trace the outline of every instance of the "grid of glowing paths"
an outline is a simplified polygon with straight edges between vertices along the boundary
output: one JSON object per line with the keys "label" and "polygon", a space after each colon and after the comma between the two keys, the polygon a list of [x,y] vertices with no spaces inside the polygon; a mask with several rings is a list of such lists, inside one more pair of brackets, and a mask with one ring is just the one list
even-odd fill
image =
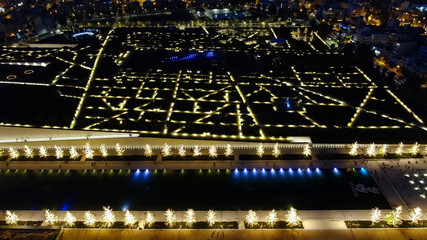
{"label": "grid of glowing paths", "polygon": [[286,128],[332,128],[391,129],[422,127],[424,122],[410,109],[388,88],[375,85],[357,66],[333,67],[322,70],[310,70],[310,67],[291,67],[294,77],[273,77],[254,75],[243,75],[203,73],[192,71],[166,72],[160,70],[143,73],[123,73],[110,82],[95,78],[80,118],[79,125],[83,129],[120,131],[125,130],[160,135],[235,138],[269,138],[286,139]]}

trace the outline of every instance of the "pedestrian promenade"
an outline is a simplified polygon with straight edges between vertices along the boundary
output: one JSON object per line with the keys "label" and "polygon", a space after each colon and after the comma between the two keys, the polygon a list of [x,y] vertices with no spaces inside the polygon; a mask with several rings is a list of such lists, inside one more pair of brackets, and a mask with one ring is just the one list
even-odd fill
{"label": "pedestrian promenade", "polygon": [[[363,167],[370,171],[380,190],[393,208],[400,205],[404,207],[403,215],[404,219],[408,219],[409,210],[415,206],[420,206],[423,210],[427,209],[424,199],[412,197],[410,189],[406,189],[404,185],[399,185],[400,177],[400,171],[392,171],[384,165],[389,164],[397,164],[397,161],[383,160],[367,160],[363,161],[345,160],[324,161],[302,160],[289,160],[285,161],[273,160],[251,161],[212,161],[149,161],[87,161],[54,161],[48,162],[20,161],[0,162],[1,171],[14,170],[51,170],[82,170],[86,169],[107,170],[126,170],[147,169],[151,170],[158,169],[176,170],[187,169],[234,169],[255,168],[259,169],[282,168],[314,168],[318,167],[322,169],[339,168],[359,168]],[[298,211],[306,230],[331,229],[337,230],[346,229],[344,221],[359,220],[370,220],[370,209],[365,210],[330,210],[308,211]],[[244,222],[247,211],[217,211],[218,221],[231,221]],[[44,217],[44,211],[14,211],[25,221],[42,221]],[[405,159],[405,162],[412,161],[419,161],[418,165],[412,164],[416,168],[427,168],[427,164],[423,164],[425,159]],[[133,213],[139,221],[145,219],[146,211],[134,211]],[[153,211],[158,221],[165,221],[164,211]],[[269,211],[256,211],[260,222],[265,220]],[[103,212],[98,209],[84,209],[90,210],[95,214],[97,219],[101,220]],[[206,219],[206,211],[196,211],[197,219],[201,220]],[[72,211],[78,221],[82,221],[84,211]],[[117,221],[122,221],[124,217],[124,211],[115,211]],[[176,212],[177,221],[183,221],[185,212]],[[60,219],[64,218],[65,211],[53,211]],[[278,217],[283,221],[286,211],[278,210]],[[383,217],[390,211],[381,209]],[[0,219],[4,219],[4,210],[0,214]]]}

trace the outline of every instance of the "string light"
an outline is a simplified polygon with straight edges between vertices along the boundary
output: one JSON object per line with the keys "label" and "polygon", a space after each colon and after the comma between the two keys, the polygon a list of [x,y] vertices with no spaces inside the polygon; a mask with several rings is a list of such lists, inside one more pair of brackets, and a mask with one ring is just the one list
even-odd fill
{"label": "string light", "polygon": [[212,158],[214,158],[218,156],[217,149],[217,147],[213,145],[209,147],[209,156]]}
{"label": "string light", "polygon": [[398,147],[395,152],[395,154],[400,155],[404,154],[403,153],[403,149],[404,147],[403,142],[400,142]]}
{"label": "string light", "polygon": [[62,148],[55,145],[55,155],[57,159],[62,159],[64,155]]}
{"label": "string light", "polygon": [[45,212],[45,221],[46,225],[54,225],[57,221],[58,220],[57,216],[52,213],[49,209],[46,209]]}
{"label": "string light", "polygon": [[46,158],[48,155],[47,148],[44,146],[40,146],[39,151],[39,156],[42,158]]}
{"label": "string light", "polygon": [[230,144],[227,144],[225,151],[224,155],[225,153],[225,157],[226,155],[228,157],[233,155],[233,150]]}
{"label": "string light", "polygon": [[409,148],[409,152],[414,156],[417,155],[420,151],[420,145],[417,141],[416,143],[414,143],[410,149]]}
{"label": "string light", "polygon": [[155,222],[155,218],[154,214],[153,214],[148,211],[146,214],[146,223],[149,228],[151,228],[151,227]]}
{"label": "string light", "polygon": [[196,218],[195,213],[193,209],[188,209],[185,214],[185,220],[186,224],[188,227],[192,227],[195,222],[196,222]]}
{"label": "string light", "polygon": [[181,144],[178,150],[178,154],[182,157],[185,157],[186,153],[186,149],[185,151],[183,144],[182,146]]}
{"label": "string light", "polygon": [[402,224],[402,206],[398,206],[395,210],[391,211],[390,213],[385,216],[387,224],[392,226],[396,227]]}
{"label": "string light", "polygon": [[373,143],[368,146],[370,147],[368,147],[366,152],[368,156],[373,157],[375,157],[377,153],[376,152],[376,147],[375,143]]}
{"label": "string light", "polygon": [[76,217],[72,215],[69,211],[67,211],[64,218],[65,224],[65,225],[70,227],[74,226],[74,225],[76,221]]}
{"label": "string light", "polygon": [[84,147],[83,152],[85,155],[86,159],[92,159],[94,156],[94,150],[92,150],[89,142],[86,142],[85,146]]}
{"label": "string light", "polygon": [[212,210],[209,210],[207,214],[207,221],[210,227],[213,227],[217,220],[216,217],[216,212]]}
{"label": "string light", "polygon": [[125,225],[130,227],[134,226],[137,221],[135,216],[131,213],[130,212],[129,210],[126,210],[125,217],[124,216],[125,224]]}
{"label": "string light", "polygon": [[124,152],[125,152],[124,148],[118,143],[116,143],[115,148],[116,151],[118,156],[123,156]]}
{"label": "string light", "polygon": [[371,217],[370,217],[372,225],[374,225],[380,221],[381,213],[381,211],[376,207],[371,210]]}
{"label": "string light", "polygon": [[258,224],[257,222],[258,218],[256,214],[257,213],[252,210],[249,210],[247,215],[246,216],[246,223],[251,227],[252,227]]}
{"label": "string light", "polygon": [[20,155],[19,152],[12,147],[9,147],[9,156],[13,159],[15,159],[19,158]]}
{"label": "string light", "polygon": [[77,159],[79,156],[79,154],[75,146],[71,146],[70,151],[69,149],[70,158],[73,159]]}
{"label": "string light", "polygon": [[105,158],[108,157],[108,151],[105,144],[101,144],[100,149],[101,156]]}
{"label": "string light", "polygon": [[273,148],[273,152],[272,152],[274,157],[277,158],[280,156],[281,152],[279,148],[279,146],[277,142],[276,142]]}
{"label": "string light", "polygon": [[379,149],[379,153],[381,156],[385,156],[387,154],[388,146],[389,145],[385,144]]}
{"label": "string light", "polygon": [[19,220],[19,216],[14,212],[12,212],[8,210],[6,212],[5,221],[6,219],[6,224],[11,225],[15,225],[17,224]]}
{"label": "string light", "polygon": [[83,222],[85,226],[92,227],[94,227],[96,222],[96,220],[94,214],[89,211],[86,211],[84,215],[84,222]]}
{"label": "string light", "polygon": [[164,144],[161,151],[163,156],[166,157],[171,155],[172,150],[170,146],[171,145],[169,145],[166,143],[164,143]]}
{"label": "string light", "polygon": [[33,149],[26,145],[24,147],[24,154],[26,158],[33,158],[34,156]]}
{"label": "string light", "polygon": [[168,228],[173,228],[174,224],[175,226],[176,217],[173,210],[169,209],[168,208],[165,214],[166,218],[166,223],[165,221],[166,226],[170,227]]}
{"label": "string light", "polygon": [[310,156],[311,156],[312,152],[311,154],[311,149],[309,144],[305,144],[303,151],[303,155],[307,157]]}
{"label": "string light", "polygon": [[359,146],[358,142],[354,142],[356,143],[351,144],[349,154],[352,156],[356,156],[358,154],[358,150]]}
{"label": "string light", "polygon": [[257,156],[261,158],[262,158],[262,157],[264,153],[264,147],[262,143],[261,143],[257,146],[257,150],[256,153],[257,151]]}
{"label": "string light", "polygon": [[201,151],[198,145],[195,145],[194,148],[193,153],[193,157],[196,157],[201,155]]}
{"label": "string light", "polygon": [[285,217],[289,227],[297,226],[300,222],[302,217],[298,216],[297,211],[296,209],[292,207],[291,209],[287,211],[286,217]]}
{"label": "string light", "polygon": [[107,207],[104,206],[103,209],[104,209],[103,220],[105,227],[112,227],[114,225],[115,221],[115,216],[112,210],[109,206]]}
{"label": "string light", "polygon": [[419,207],[414,208],[412,211],[411,211],[409,216],[412,223],[414,224],[418,224],[418,221],[421,221],[423,217],[422,209]]}
{"label": "string light", "polygon": [[270,211],[267,216],[267,223],[270,227],[274,227],[274,226],[278,220],[277,213],[274,209]]}
{"label": "string light", "polygon": [[144,147],[144,155],[147,157],[151,157],[153,154],[153,152],[150,145],[148,144],[147,143]]}

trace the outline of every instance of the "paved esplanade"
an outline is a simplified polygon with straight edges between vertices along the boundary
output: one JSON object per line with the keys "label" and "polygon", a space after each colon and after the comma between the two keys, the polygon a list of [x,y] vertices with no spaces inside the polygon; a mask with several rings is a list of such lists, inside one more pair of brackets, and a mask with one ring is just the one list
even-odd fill
{"label": "paved esplanade", "polygon": [[[410,191],[404,192],[400,191],[393,186],[389,177],[383,169],[383,163],[388,163],[391,161],[368,161],[367,164],[362,164],[351,161],[339,160],[341,161],[316,161],[313,167],[331,168],[332,167],[344,168],[357,167],[366,167],[377,182],[378,186],[393,208],[400,205],[404,207],[403,216],[407,220],[410,208],[405,201],[410,194]],[[305,229],[346,229],[344,222],[346,220],[370,220],[370,209],[365,210],[330,210],[308,211],[297,211],[302,218]],[[248,211],[218,211],[217,216],[219,221],[234,221],[243,222]],[[130,166],[125,162],[109,162],[109,167],[116,169],[123,167],[123,169],[132,168],[152,167],[154,163],[138,162],[132,162]],[[44,211],[15,211],[20,215],[22,220],[26,220],[39,221],[44,219]],[[307,167],[311,161],[274,161],[277,168],[280,167],[286,168],[291,167]],[[204,169],[209,168],[214,169],[211,162],[206,162],[199,161],[188,163],[188,168],[195,169],[203,168]],[[171,163],[162,161],[156,165],[162,169],[179,169],[184,168],[182,163]],[[32,168],[37,167],[43,167],[39,163],[11,162],[10,167],[16,166]],[[81,169],[85,167],[89,169],[93,168],[89,162],[84,163],[69,163],[69,165],[63,165],[74,169]],[[412,205],[419,206],[425,210],[427,206],[424,199],[414,197],[410,199]],[[265,161],[252,161],[244,165],[244,167],[255,167],[260,168],[265,167]],[[241,164],[230,161],[222,162],[218,161],[215,167],[223,169],[229,167],[230,163],[235,164]],[[140,220],[145,219],[145,211],[136,211],[132,213]],[[164,212],[160,211],[153,211],[157,220],[161,221],[164,217]],[[260,220],[265,219],[268,211],[256,211]],[[83,219],[83,211],[72,211],[79,221]],[[204,219],[206,216],[206,211],[196,211],[198,219]],[[53,211],[61,219],[63,219],[65,211]],[[116,211],[117,220],[123,219],[124,212]],[[177,212],[177,221],[183,220],[184,212]],[[47,169],[59,163],[44,163],[43,166]],[[416,165],[417,168],[427,168],[427,164],[421,163]],[[284,218],[286,211],[278,211],[279,217]],[[98,217],[102,216],[103,212],[93,211]],[[390,211],[382,210],[383,217]],[[4,213],[0,213],[0,220],[4,217]],[[103,167],[103,163],[96,163],[98,164]],[[414,166],[415,160],[412,160]],[[411,160],[405,159],[406,162]],[[422,162],[419,158],[417,161]]]}
{"label": "paved esplanade", "polygon": [[[380,190],[393,208],[400,205],[404,208],[403,217],[407,218],[409,210],[417,205],[423,209],[427,210],[427,204],[425,200],[414,194],[413,190],[398,183],[402,181],[403,172],[396,170],[391,170],[384,166],[398,165],[408,171],[412,169],[427,169],[426,158],[394,160],[373,160],[368,159],[360,160],[318,160],[314,158],[310,160],[275,160],[271,159],[244,161],[239,160],[239,154],[255,154],[255,150],[246,148],[244,144],[255,145],[260,143],[252,143],[236,143],[242,146],[234,149],[234,160],[220,160],[186,161],[162,161],[159,147],[155,152],[158,157],[156,161],[92,161],[83,157],[78,161],[17,161],[9,159],[0,163],[0,169],[39,170],[43,169],[64,170],[90,170],[94,169],[99,170],[121,169],[125,170],[148,169],[152,170],[157,169],[177,170],[186,169],[214,169],[273,168],[314,168],[318,167],[323,169],[332,168],[356,168],[365,167],[370,171]],[[305,229],[345,229],[344,220],[370,220],[370,208],[363,211],[298,211],[302,217]],[[87,140],[78,140],[76,141],[30,142],[26,143],[35,148],[43,144],[47,146],[57,144],[64,147],[73,145],[82,147]],[[202,145],[202,141],[194,140],[162,139],[148,139],[150,144],[160,146],[165,142],[176,145],[181,144],[193,145],[196,143]],[[247,212],[226,212],[218,211],[218,220],[223,221],[231,220],[242,222]],[[17,211],[23,220],[44,220],[44,212],[39,211]],[[123,146],[130,145],[142,147],[142,142],[147,142],[147,139],[134,139],[128,138],[120,141]],[[99,139],[90,141],[92,146],[99,146],[102,142],[113,147],[117,140]],[[126,150],[126,155],[141,154],[141,148]],[[337,152],[348,152],[348,147],[344,145],[337,145]],[[287,152],[291,151],[301,153],[301,148],[288,147],[282,150]],[[145,212],[133,212],[138,219],[143,219]],[[80,221],[83,216],[83,212],[72,212]],[[157,219],[161,220],[165,212],[155,212]],[[217,144],[224,144],[224,142],[210,141],[204,145]],[[266,212],[257,212],[261,220],[265,218]],[[330,146],[323,149],[313,149],[314,154],[318,151],[330,150]],[[62,219],[65,212],[59,211],[55,213]],[[203,219],[207,213],[199,212],[199,219]],[[122,219],[123,212],[116,212],[118,219]],[[177,212],[178,220],[185,213]],[[386,214],[388,210],[382,210],[382,217]],[[4,219],[4,213],[0,213],[0,219]],[[279,216],[284,216],[285,212],[279,212]],[[101,217],[102,212],[95,213]],[[15,146],[23,144],[18,142]]]}
{"label": "paved esplanade", "polygon": [[[211,160],[197,161],[102,161],[87,161],[54,161],[50,162],[46,161],[42,162],[28,161],[4,161],[0,162],[0,169],[39,170],[43,169],[47,170],[51,169],[56,170],[60,169],[65,170],[83,170],[85,169],[90,170],[94,169],[99,170],[116,170],[121,169],[125,170],[148,169],[152,170],[157,169],[175,170],[188,169],[220,169],[267,168],[314,168],[318,167],[324,169],[337,167],[338,168],[355,168],[366,167],[370,172],[377,184],[380,190],[392,207],[403,206],[404,216],[414,207],[418,206],[423,209],[427,209],[427,202],[416,193],[411,186],[402,185],[405,180],[402,172],[386,169],[383,165],[391,164],[391,160],[368,160],[363,162],[351,160],[322,161],[316,160],[287,160],[283,161],[279,160],[245,161],[221,160],[215,161]],[[427,169],[427,165],[425,159],[410,159],[400,160],[411,167],[407,171],[411,169]]]}

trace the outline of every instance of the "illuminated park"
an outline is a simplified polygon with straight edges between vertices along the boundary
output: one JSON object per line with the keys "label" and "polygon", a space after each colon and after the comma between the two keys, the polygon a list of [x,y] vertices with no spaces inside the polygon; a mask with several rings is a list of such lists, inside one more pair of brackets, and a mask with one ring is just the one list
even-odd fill
{"label": "illuminated park", "polygon": [[[77,239],[74,234],[94,234],[101,240],[100,234],[117,234],[121,231],[129,231],[142,239],[150,234],[173,238],[181,229],[203,231],[200,236],[208,238],[213,233],[238,239],[241,234],[256,234],[266,229],[298,234],[307,230],[346,230],[361,229],[376,231],[425,229],[427,205],[427,133],[426,118],[416,105],[405,101],[394,88],[383,82],[341,49],[333,49],[317,31],[303,24],[297,26],[282,22],[259,22],[252,24],[238,21],[234,24],[214,23],[174,27],[159,24],[75,29],[71,32],[64,31],[28,46],[5,46],[0,49],[0,187],[0,227],[12,228],[61,229],[62,239]],[[66,41],[71,33],[74,44]],[[184,235],[178,239],[195,237]]]}

